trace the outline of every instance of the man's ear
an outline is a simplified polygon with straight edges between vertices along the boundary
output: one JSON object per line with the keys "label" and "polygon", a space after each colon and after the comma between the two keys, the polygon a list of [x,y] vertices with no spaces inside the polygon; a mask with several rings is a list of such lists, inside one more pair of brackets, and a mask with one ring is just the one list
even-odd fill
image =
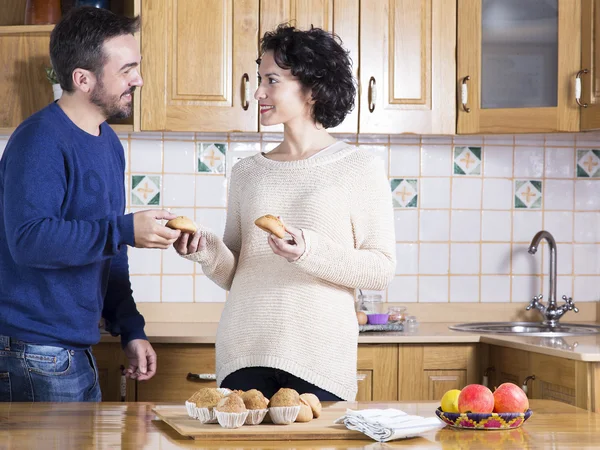
{"label": "man's ear", "polygon": [[85,69],[77,68],[73,71],[72,77],[74,88],[83,92],[88,93],[92,91],[96,83],[96,76],[90,71]]}

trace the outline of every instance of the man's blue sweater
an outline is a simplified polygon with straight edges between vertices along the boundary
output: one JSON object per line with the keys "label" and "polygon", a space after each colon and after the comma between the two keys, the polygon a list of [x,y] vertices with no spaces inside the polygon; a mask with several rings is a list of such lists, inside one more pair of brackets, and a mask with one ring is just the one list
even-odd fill
{"label": "man's blue sweater", "polygon": [[111,334],[120,334],[123,346],[132,339],[145,338],[143,317],[137,312],[130,285],[127,252],[127,245],[134,245],[133,215],[124,215],[125,203],[124,175],[125,163],[123,147],[113,130],[105,123],[101,124],[99,136],[90,135],[75,125],[55,102],[23,121],[11,136],[0,162],[0,333],[25,342],[74,348],[82,348],[99,342],[98,320],[103,316]]}

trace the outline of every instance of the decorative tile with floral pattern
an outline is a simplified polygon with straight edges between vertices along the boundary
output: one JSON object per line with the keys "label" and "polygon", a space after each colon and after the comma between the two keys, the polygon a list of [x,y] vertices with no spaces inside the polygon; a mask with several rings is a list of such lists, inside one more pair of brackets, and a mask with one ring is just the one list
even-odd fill
{"label": "decorative tile with floral pattern", "polygon": [[534,180],[515,180],[515,190],[514,207],[518,209],[540,209],[542,205],[542,181]]}
{"label": "decorative tile with floral pattern", "polygon": [[600,178],[600,150],[594,149],[589,150],[577,150],[577,171],[576,176],[580,178]]}
{"label": "decorative tile with floral pattern", "polygon": [[197,171],[200,173],[213,173],[224,174],[226,170],[226,159],[227,143],[219,143],[197,142]]}
{"label": "decorative tile with floral pattern", "polygon": [[135,206],[156,205],[160,205],[160,198],[161,176],[157,175],[131,175],[131,205]]}
{"label": "decorative tile with floral pattern", "polygon": [[391,179],[390,183],[393,199],[393,206],[399,208],[416,208],[418,204],[418,179]]}
{"label": "decorative tile with floral pattern", "polygon": [[476,147],[456,146],[454,149],[454,168],[453,173],[456,175],[481,175],[481,147]]}

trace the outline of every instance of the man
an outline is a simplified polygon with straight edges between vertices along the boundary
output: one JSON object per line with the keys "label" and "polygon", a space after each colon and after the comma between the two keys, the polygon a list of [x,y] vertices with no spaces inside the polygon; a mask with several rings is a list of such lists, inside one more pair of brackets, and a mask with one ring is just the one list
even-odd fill
{"label": "man", "polygon": [[108,331],[121,337],[122,346],[129,360],[128,375],[139,380],[151,379],[156,369],[156,355],[144,334],[144,319],[136,309],[129,280],[127,245],[146,248],[168,248],[181,233],[158,224],[157,219],[170,219],[176,217],[165,211],[151,210],[125,215],[124,171],[125,167],[124,151],[117,136],[105,122],[110,117],[128,117],[132,111],[132,92],[144,84],[139,72],[140,56],[134,34],[139,28],[139,20],[117,16],[104,9],[80,8],[69,12],[53,30],[50,43],[50,57],[64,93],[61,99],[29,117],[13,132],[0,162],[0,401],[101,401],[97,368],[89,347],[99,341],[98,323],[103,316]]}

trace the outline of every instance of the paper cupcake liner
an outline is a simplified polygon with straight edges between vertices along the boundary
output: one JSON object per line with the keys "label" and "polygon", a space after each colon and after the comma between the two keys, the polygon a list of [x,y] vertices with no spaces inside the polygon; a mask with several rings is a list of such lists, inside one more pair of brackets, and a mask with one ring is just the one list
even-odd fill
{"label": "paper cupcake liner", "polygon": [[[187,401],[186,400],[185,404],[188,415],[191,418],[199,420],[202,423],[218,423],[216,415],[212,408],[201,408],[197,407],[195,403]],[[217,388],[217,390],[225,396],[229,395],[232,391],[226,388]]]}
{"label": "paper cupcake liner", "polygon": [[257,425],[261,423],[265,417],[268,411],[268,409],[264,409],[262,410],[248,410],[248,415],[245,421],[245,424],[250,425]]}
{"label": "paper cupcake liner", "polygon": [[241,427],[244,423],[248,415],[248,411],[240,413],[231,413],[216,411],[216,416],[219,424],[223,427],[232,429]]}
{"label": "paper cupcake liner", "polygon": [[274,424],[289,424],[293,423],[296,419],[298,415],[300,410],[300,406],[292,406],[288,407],[273,407],[269,408],[269,413],[272,420]]}

